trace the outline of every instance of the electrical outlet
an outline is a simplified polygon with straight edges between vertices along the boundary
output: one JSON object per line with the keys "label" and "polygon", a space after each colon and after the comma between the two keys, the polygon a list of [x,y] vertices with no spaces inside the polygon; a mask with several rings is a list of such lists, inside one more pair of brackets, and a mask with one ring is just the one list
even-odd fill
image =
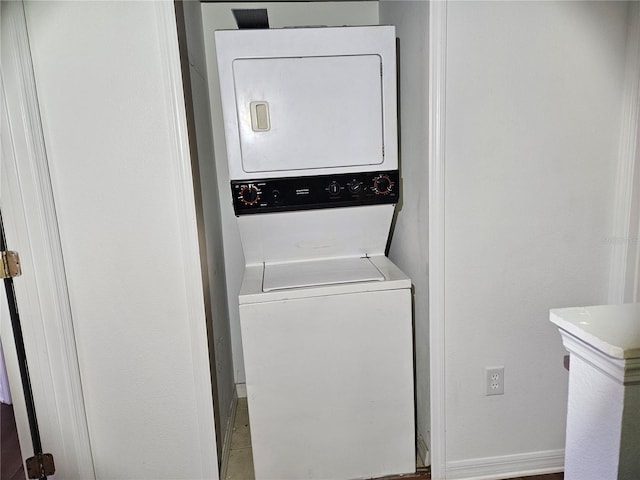
{"label": "electrical outlet", "polygon": [[504,367],[485,367],[485,395],[500,395],[504,394]]}

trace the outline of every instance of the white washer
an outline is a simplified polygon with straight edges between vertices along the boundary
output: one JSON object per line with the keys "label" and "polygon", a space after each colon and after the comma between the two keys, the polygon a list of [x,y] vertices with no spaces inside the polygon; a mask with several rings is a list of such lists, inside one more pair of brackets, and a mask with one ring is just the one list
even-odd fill
{"label": "white washer", "polygon": [[215,32],[216,46],[232,195],[246,262],[239,304],[255,474],[257,480],[350,479],[409,473],[415,471],[415,450],[411,282],[384,254],[394,210],[399,197],[395,76],[395,32],[392,26],[315,28]]}
{"label": "white washer", "polygon": [[257,479],[337,479],[372,478],[415,471],[411,281],[392,263],[382,255],[369,258],[336,259],[247,267],[240,295],[240,313],[254,462]]}

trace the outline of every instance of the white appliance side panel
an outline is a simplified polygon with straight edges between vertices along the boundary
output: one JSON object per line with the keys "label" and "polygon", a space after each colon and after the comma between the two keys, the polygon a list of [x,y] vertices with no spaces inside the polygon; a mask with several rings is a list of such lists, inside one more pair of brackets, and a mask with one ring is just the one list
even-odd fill
{"label": "white appliance side panel", "polygon": [[306,260],[335,257],[384,255],[395,205],[375,205],[361,207],[333,208],[266,214],[245,215],[238,217],[238,222],[246,265],[260,264],[264,262],[277,262]]}
{"label": "white appliance side panel", "polygon": [[387,475],[413,472],[415,468],[413,387],[413,366],[410,289],[403,289],[240,305],[240,313],[256,479],[282,479],[375,478]]}
{"label": "white appliance side panel", "polygon": [[[378,165],[383,162],[383,125],[381,67],[381,57],[377,55],[353,55],[347,56],[240,59],[233,62],[233,70],[243,171],[248,173],[289,171],[347,166]],[[256,112],[252,107],[257,102],[264,106],[263,128],[257,125]]]}

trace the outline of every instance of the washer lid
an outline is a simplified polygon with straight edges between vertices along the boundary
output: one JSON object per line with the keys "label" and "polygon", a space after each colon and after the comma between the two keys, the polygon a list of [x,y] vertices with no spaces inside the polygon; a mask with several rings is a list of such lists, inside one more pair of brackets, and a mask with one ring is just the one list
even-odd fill
{"label": "washer lid", "polygon": [[[384,255],[376,255],[363,259],[370,262],[384,278],[384,281],[360,281],[348,283],[337,283],[301,288],[293,288],[268,291],[263,291],[263,286],[265,274],[265,264],[248,265],[245,269],[242,283],[238,298],[240,306],[273,301],[288,301],[296,299],[319,297],[331,295],[356,294],[366,292],[406,289],[411,290],[411,280],[395,265]],[[353,260],[362,261],[360,256],[327,259],[318,261],[340,262]],[[297,263],[315,263],[305,260]],[[271,267],[276,265],[272,262]],[[286,265],[282,263],[278,265]]]}
{"label": "washer lid", "polygon": [[367,257],[354,257],[350,258],[329,259],[271,264],[264,264],[263,292],[296,288],[373,281],[382,281],[386,278]]}

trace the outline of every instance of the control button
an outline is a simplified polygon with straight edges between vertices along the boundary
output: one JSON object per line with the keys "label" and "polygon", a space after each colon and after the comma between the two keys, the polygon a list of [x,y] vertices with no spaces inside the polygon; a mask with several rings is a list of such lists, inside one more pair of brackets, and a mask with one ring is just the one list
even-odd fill
{"label": "control button", "polygon": [[348,184],[349,186],[349,191],[354,194],[355,194],[359,193],[362,189],[362,182],[358,182],[358,181],[354,179]]}
{"label": "control button", "polygon": [[395,182],[392,182],[388,175],[381,174],[374,179],[373,184],[373,190],[375,194],[382,195],[387,195],[391,193]]}
{"label": "control button", "polygon": [[243,185],[240,190],[239,196],[239,200],[245,205],[253,205],[257,203],[260,198],[260,192],[252,183],[247,185]]}
{"label": "control button", "polygon": [[281,195],[279,190],[276,189],[272,191],[272,197],[274,201],[280,200],[279,199]]}
{"label": "control button", "polygon": [[339,194],[340,190],[340,186],[338,182],[334,181],[330,183],[328,187],[328,190],[330,194],[335,195]]}

